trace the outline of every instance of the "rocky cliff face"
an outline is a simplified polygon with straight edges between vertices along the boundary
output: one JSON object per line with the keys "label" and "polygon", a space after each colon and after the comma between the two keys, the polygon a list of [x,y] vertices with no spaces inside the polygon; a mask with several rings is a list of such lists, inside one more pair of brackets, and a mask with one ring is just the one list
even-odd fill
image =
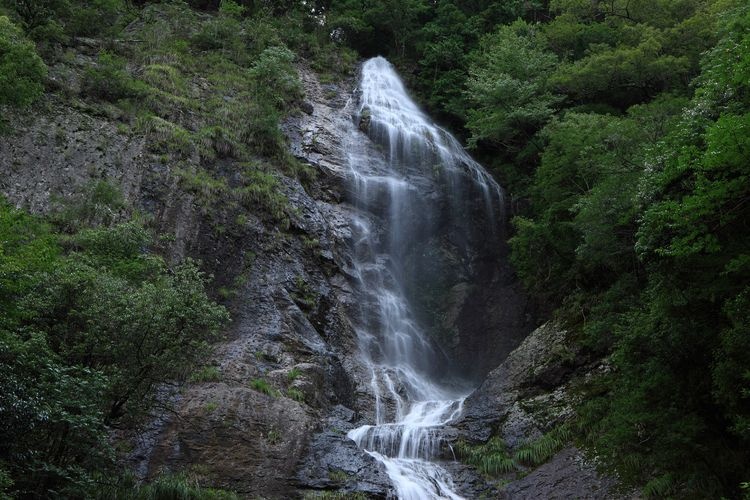
{"label": "rocky cliff face", "polygon": [[[339,203],[341,196],[336,151],[327,151],[325,161],[315,161],[316,147],[302,131],[312,115],[331,131],[330,148],[335,145],[335,125],[326,123],[334,115],[310,73],[306,73],[311,94],[303,108],[308,112],[291,120],[288,129],[299,155],[316,164],[319,176],[303,186],[298,179],[278,174],[279,188],[291,204],[289,228],[254,211],[213,200],[209,203],[183,184],[172,158],[151,152],[145,139],[120,128],[115,120],[86,108],[81,102],[49,96],[42,113],[15,117],[15,130],[0,141],[0,192],[15,204],[39,213],[49,212],[59,201],[77,196],[93,182],[103,179],[119,187],[131,208],[146,215],[160,238],[161,251],[176,261],[186,257],[201,259],[203,268],[214,275],[214,292],[220,292],[233,314],[233,324],[210,362],[220,374],[164,393],[165,411],[159,412],[145,429],[133,438],[135,447],[128,461],[144,479],[164,470],[189,470],[209,485],[231,489],[245,496],[286,497],[303,488],[347,488],[386,494],[388,478],[344,436],[347,423],[355,419],[355,408],[367,408],[366,390],[357,385],[354,337],[344,309],[353,299],[346,277],[348,216]],[[341,461],[342,451],[350,450],[352,458],[326,466],[317,460],[298,478],[299,463],[310,449],[311,436],[330,421],[330,440],[338,443],[339,452],[331,459]],[[241,166],[230,160],[219,160],[210,169],[231,186]],[[334,107],[351,92],[352,81],[328,90]],[[69,84],[76,86],[75,68]],[[360,479],[348,486],[355,474]]]}
{"label": "rocky cliff face", "polygon": [[[41,113],[16,117],[14,132],[0,140],[0,192],[12,202],[36,212],[49,212],[57,200],[75,196],[94,180],[107,180],[120,188],[132,209],[147,215],[160,238],[160,251],[175,261],[188,257],[199,258],[233,313],[233,324],[210,362],[218,375],[198,379],[175,390],[164,388],[164,407],[133,439],[134,448],[127,461],[143,479],[165,470],[189,470],[208,485],[231,489],[247,497],[288,498],[327,490],[364,493],[374,498],[387,497],[391,490],[384,468],[345,437],[347,431],[372,418],[373,402],[358,356],[351,321],[359,297],[350,284],[350,224],[353,208],[347,202],[345,149],[341,142],[341,120],[352,120],[344,105],[355,96],[356,81],[322,85],[311,71],[300,68],[306,95],[301,112],[284,125],[294,155],[317,170],[317,179],[304,183],[290,176],[278,174],[279,187],[292,207],[288,228],[260,213],[216,200],[209,203],[183,183],[172,158],[150,151],[146,138],[122,129],[113,117],[91,110],[82,101],[49,97]],[[439,318],[428,318],[444,335],[441,340],[460,373],[478,379],[504,358],[530,330],[531,316],[510,267],[506,263],[507,248],[481,249],[460,263],[445,240],[429,243],[438,264],[467,270],[457,273],[422,310],[440,309]],[[537,332],[467,400],[467,414],[455,434],[480,442],[499,428],[509,442],[536,435],[552,424],[523,412],[525,403],[562,409],[551,421],[566,413],[556,393],[530,393],[525,389],[549,378],[550,388],[561,382],[558,364],[538,364],[538,350],[549,340]],[[494,495],[494,489],[472,469],[455,464],[453,474],[465,496]],[[241,166],[236,161],[220,158],[210,169],[231,186]],[[550,475],[540,469],[524,481],[512,482],[505,492],[531,492]],[[68,94],[76,94],[75,69],[62,67],[51,69]],[[580,455],[568,448],[558,461],[578,464]],[[538,366],[547,366],[530,380],[528,370],[538,371]],[[440,270],[420,269],[414,272],[433,273]],[[383,154],[373,144],[371,154]],[[580,473],[580,466],[565,466]]]}

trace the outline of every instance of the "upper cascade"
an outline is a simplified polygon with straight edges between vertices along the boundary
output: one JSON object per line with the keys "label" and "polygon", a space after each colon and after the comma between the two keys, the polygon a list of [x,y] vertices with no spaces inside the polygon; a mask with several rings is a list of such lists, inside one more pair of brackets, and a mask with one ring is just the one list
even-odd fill
{"label": "upper cascade", "polygon": [[393,165],[402,167],[429,166],[439,163],[443,169],[454,172],[460,171],[469,174],[482,189],[492,210],[503,210],[503,191],[496,181],[467,153],[463,147],[449,132],[433,123],[410,96],[392,64],[382,57],[375,57],[365,62],[362,69],[360,115],[369,120],[368,133],[372,140],[387,147],[389,162]]}

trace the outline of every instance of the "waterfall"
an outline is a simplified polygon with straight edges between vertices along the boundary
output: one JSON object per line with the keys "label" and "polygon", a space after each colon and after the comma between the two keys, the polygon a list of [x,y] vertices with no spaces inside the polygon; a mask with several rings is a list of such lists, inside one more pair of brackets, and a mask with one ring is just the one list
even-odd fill
{"label": "waterfall", "polygon": [[[361,355],[370,375],[370,387],[375,401],[374,422],[350,431],[347,436],[384,465],[400,499],[460,499],[449,473],[439,462],[452,457],[443,437],[443,427],[459,416],[469,387],[451,374],[448,358],[421,324],[410,297],[422,292],[424,277],[414,270],[414,263],[428,254],[425,249],[437,234],[449,234],[458,253],[471,251],[472,242],[496,238],[503,205],[503,194],[499,186],[448,132],[431,122],[410,97],[391,64],[379,56],[363,64],[355,122],[344,139],[350,168],[349,195],[359,214],[352,223],[354,261],[352,266],[362,298],[356,318],[356,327]],[[363,130],[381,151],[376,155]]]}

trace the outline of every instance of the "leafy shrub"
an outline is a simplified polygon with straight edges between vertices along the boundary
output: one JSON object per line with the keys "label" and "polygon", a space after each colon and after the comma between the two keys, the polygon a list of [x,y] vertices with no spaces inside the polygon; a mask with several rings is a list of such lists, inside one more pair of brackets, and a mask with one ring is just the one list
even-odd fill
{"label": "leafy shrub", "polygon": [[80,191],[64,199],[60,198],[53,198],[55,209],[50,219],[62,230],[68,232],[74,232],[84,227],[109,226],[119,221],[127,213],[125,201],[119,188],[107,180],[100,180],[89,183]]}
{"label": "leafy shrub", "polygon": [[227,8],[228,3],[224,2],[221,10],[220,15],[202,24],[201,29],[193,36],[191,40],[195,47],[204,51],[223,51],[237,63],[246,63],[244,44],[240,35],[242,31],[241,24],[235,15],[232,8]]}
{"label": "leafy shrub", "polygon": [[266,48],[274,46],[282,46],[283,42],[278,29],[274,24],[272,19],[263,15],[260,15],[252,17],[246,18],[243,22],[244,29],[241,35],[245,46],[248,52],[248,57],[251,61],[257,59]]}
{"label": "leafy shrub", "polygon": [[108,424],[140,416],[153,402],[157,386],[170,380],[179,379],[205,356],[228,316],[225,310],[208,299],[205,290],[206,278],[190,260],[170,268],[159,258],[145,253],[151,241],[148,232],[137,222],[83,229],[72,235],[59,235],[48,225],[4,204],[0,204],[0,241],[4,242],[0,258],[0,353],[0,456],[12,486],[3,486],[17,496],[93,497],[99,486],[100,475],[113,465],[113,453],[108,440]]}
{"label": "leafy shrub", "polygon": [[85,36],[90,37],[106,33],[111,33],[117,29],[118,23],[126,20],[122,16],[127,12],[125,0],[89,0],[86,2],[76,2],[77,5],[69,10],[69,15],[67,21],[66,31],[74,36]]}
{"label": "leafy shrub", "polygon": [[66,8],[66,0],[6,0],[5,3],[9,5],[18,16],[26,28],[32,29],[49,21],[53,15],[62,13]]}
{"label": "leafy shrub", "polygon": [[43,495],[75,496],[74,492],[89,490],[91,478],[89,471],[111,461],[111,450],[107,441],[100,398],[107,385],[107,379],[98,371],[69,365],[52,350],[50,338],[44,333],[39,332],[23,336],[0,328],[0,455],[13,482],[12,491],[14,496],[38,498]]}
{"label": "leafy shrub", "polygon": [[47,73],[47,69],[32,43],[24,38],[20,29],[13,24],[7,16],[0,16],[0,106],[10,105],[19,107],[28,106],[41,96],[43,89],[43,83]]}
{"label": "leafy shrub", "polygon": [[254,82],[256,93],[262,102],[270,102],[279,109],[283,109],[302,96],[302,87],[296,69],[293,64],[295,56],[287,47],[276,46],[265,49],[250,70],[250,75]]}
{"label": "leafy shrub", "polygon": [[96,65],[86,70],[82,86],[84,91],[89,95],[96,98],[112,101],[126,98],[137,97],[145,95],[147,90],[144,83],[132,77],[126,68],[126,60],[109,52],[101,52]]}
{"label": "leafy shrub", "polygon": [[204,290],[205,278],[193,263],[189,261],[168,270],[161,259],[123,253],[117,247],[119,242],[134,241],[132,231],[138,231],[137,226],[120,226],[121,234],[108,230],[95,231],[88,239],[91,243],[80,256],[74,255],[46,277],[45,286],[38,288],[24,300],[24,305],[31,314],[30,323],[38,328],[53,332],[58,340],[56,348],[67,361],[100,368],[109,377],[108,403],[109,419],[116,419],[127,413],[137,413],[149,403],[158,382],[181,377],[185,367],[192,365],[208,352],[209,342],[215,339],[220,326],[227,320],[226,312],[208,300]]}
{"label": "leafy shrub", "polygon": [[123,18],[127,10],[124,0],[89,0],[85,1],[75,0],[6,0],[11,6],[17,15],[23,20],[24,26],[32,35],[34,39],[42,43],[50,41],[47,35],[52,34],[57,35],[61,30],[71,36],[93,36],[112,32]]}

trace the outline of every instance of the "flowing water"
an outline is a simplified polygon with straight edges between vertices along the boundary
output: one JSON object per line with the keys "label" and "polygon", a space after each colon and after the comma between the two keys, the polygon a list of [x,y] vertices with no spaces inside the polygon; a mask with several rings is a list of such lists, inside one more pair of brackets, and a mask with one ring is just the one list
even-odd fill
{"label": "flowing water", "polygon": [[356,323],[361,353],[370,374],[370,387],[375,400],[374,422],[350,431],[348,436],[384,465],[400,499],[459,498],[450,474],[439,462],[451,458],[452,451],[443,438],[443,428],[459,415],[469,388],[450,374],[448,359],[420,324],[411,298],[426,278],[415,271],[420,258],[429,258],[426,246],[440,234],[446,234],[464,251],[469,251],[473,242],[495,238],[503,204],[501,189],[479,164],[470,158],[455,138],[429,120],[409,96],[394,69],[385,59],[378,57],[365,62],[362,71],[358,108],[355,119],[380,150],[377,155],[360,130],[353,126],[345,139],[350,168],[350,197],[361,215],[353,221],[354,271],[362,296]]}

